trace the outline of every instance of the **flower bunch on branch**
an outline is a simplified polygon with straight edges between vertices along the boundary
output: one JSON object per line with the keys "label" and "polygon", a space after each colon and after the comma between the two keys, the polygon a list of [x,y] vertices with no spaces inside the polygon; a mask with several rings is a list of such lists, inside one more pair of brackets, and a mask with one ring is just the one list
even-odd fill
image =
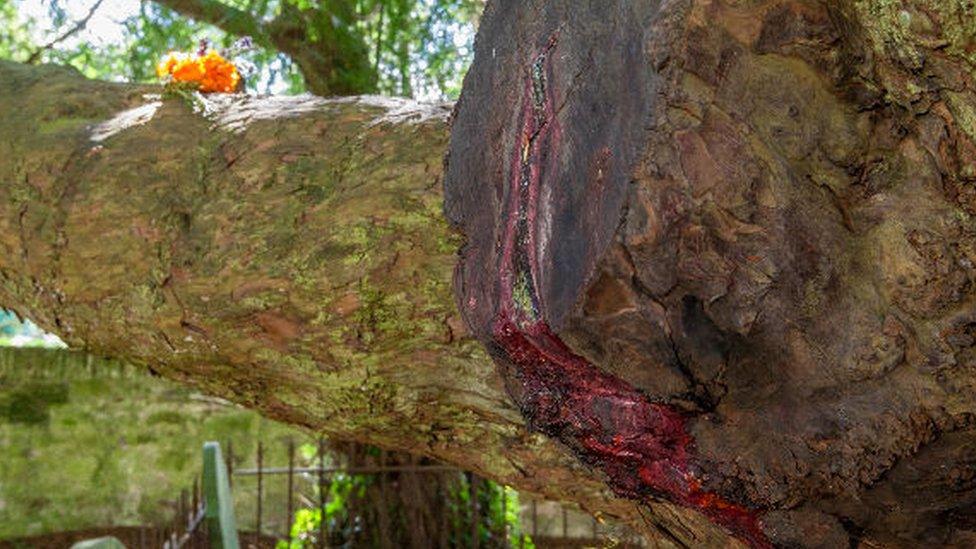
{"label": "flower bunch on branch", "polygon": [[238,90],[241,83],[241,76],[235,64],[215,50],[206,50],[192,54],[180,52],[170,52],[157,66],[157,75],[169,83],[193,87],[201,93],[232,93]]}

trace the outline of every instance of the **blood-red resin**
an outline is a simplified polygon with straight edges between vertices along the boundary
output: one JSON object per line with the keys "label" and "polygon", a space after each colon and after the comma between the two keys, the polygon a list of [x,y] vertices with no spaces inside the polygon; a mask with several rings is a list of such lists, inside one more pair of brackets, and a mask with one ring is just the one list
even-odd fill
{"label": "blood-red resin", "polygon": [[525,83],[525,100],[520,111],[519,140],[513,154],[498,283],[498,311],[492,331],[494,355],[510,367],[516,386],[512,394],[533,426],[573,448],[584,462],[605,472],[611,487],[622,496],[635,499],[658,498],[698,510],[748,544],[760,548],[773,547],[760,528],[758,514],[703,489],[691,466],[694,441],[686,428],[686,417],[666,404],[653,402],[632,386],[600,369],[575,353],[553,332],[541,314],[535,223],[542,184],[550,184],[545,175],[554,172],[554,146],[559,140],[559,129],[553,110],[550,57],[555,47],[555,37],[533,61]]}

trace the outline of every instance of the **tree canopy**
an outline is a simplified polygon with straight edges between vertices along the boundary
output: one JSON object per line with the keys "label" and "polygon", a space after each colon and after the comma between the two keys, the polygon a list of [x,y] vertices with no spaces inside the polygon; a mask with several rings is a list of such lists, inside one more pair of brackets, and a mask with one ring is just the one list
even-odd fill
{"label": "tree canopy", "polygon": [[[0,0],[0,58],[22,62],[68,64],[91,78],[144,82],[155,80],[155,63],[170,50],[195,51],[203,40],[217,48],[229,48],[244,67],[246,88],[255,92],[313,93],[324,96],[370,93],[425,98],[455,98],[472,55],[472,43],[483,0],[131,0]],[[92,39],[97,33],[104,35],[107,26],[115,37]]]}

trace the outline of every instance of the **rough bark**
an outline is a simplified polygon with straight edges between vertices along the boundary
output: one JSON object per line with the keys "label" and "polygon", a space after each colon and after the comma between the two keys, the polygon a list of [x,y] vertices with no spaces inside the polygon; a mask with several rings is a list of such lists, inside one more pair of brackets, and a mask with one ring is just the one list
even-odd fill
{"label": "rough bark", "polygon": [[499,0],[487,8],[452,134],[447,181],[447,213],[468,238],[456,275],[459,310],[499,365],[509,391],[530,423],[569,446],[582,460],[605,472],[615,492],[639,500],[658,498],[694,508],[752,546],[976,545],[976,403],[974,338],[976,285],[976,109],[974,47],[976,18],[968,1],[612,1],[586,4]]}
{"label": "rough bark", "polygon": [[[12,304],[80,347],[137,361],[278,418],[345,437],[426,453],[527,489],[632,517],[647,504],[644,525],[665,544],[715,546],[740,540],[756,546],[973,546],[976,497],[973,282],[976,277],[976,111],[972,16],[967,2],[653,0],[576,3],[501,0],[488,6],[453,131],[447,184],[447,215],[464,233],[458,238],[441,217],[440,156],[448,138],[444,114],[404,102],[220,97],[193,106],[174,99],[110,120],[116,113],[145,103],[145,88],[90,82],[60,70],[0,65],[0,300]],[[449,281],[461,240],[464,244],[453,305]],[[563,444],[529,433],[524,420]],[[609,496],[598,478],[630,502]],[[477,337],[499,365],[497,375]],[[570,448],[588,469],[565,456]]]}
{"label": "rough bark", "polygon": [[442,165],[448,137],[448,107],[371,97],[329,101],[309,96],[287,98],[228,96],[197,100],[161,99],[160,88],[88,81],[72,70],[52,66],[29,67],[0,61],[0,302],[61,336],[73,348],[145,365],[160,374],[257,410],[270,417],[332,436],[433,456],[529,492],[580,504],[587,510],[642,523],[651,538],[668,538],[661,528],[681,528],[682,511],[663,505],[652,522],[641,521],[635,504],[610,495],[597,475],[585,469],[555,443],[527,428],[479,343],[468,336],[455,309],[450,283],[459,240],[442,216]]}

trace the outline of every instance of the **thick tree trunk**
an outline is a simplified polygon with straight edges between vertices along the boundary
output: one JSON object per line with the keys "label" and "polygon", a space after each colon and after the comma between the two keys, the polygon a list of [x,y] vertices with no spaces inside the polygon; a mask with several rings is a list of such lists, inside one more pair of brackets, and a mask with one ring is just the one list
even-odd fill
{"label": "thick tree trunk", "polygon": [[468,238],[457,273],[458,308],[499,364],[510,393],[532,425],[563,442],[585,462],[604,472],[616,493],[637,499],[660,498],[698,510],[739,539],[754,545],[842,547],[859,539],[893,546],[976,545],[976,356],[974,349],[976,258],[976,97],[974,91],[976,16],[968,2],[620,1],[589,3],[499,0],[487,9],[452,134],[446,211]]}
{"label": "thick tree trunk", "polygon": [[[144,88],[92,82],[58,69],[0,65],[0,299],[80,346],[129,359],[284,420],[350,438],[426,453],[518,486],[632,518],[646,504],[643,525],[662,544],[713,546],[730,543],[811,547],[953,545],[976,544],[976,395],[973,388],[976,260],[976,106],[972,16],[966,2],[619,0],[585,3],[501,0],[488,5],[453,130],[446,186],[447,215],[463,235],[454,234],[441,217],[441,154],[448,144],[445,111],[398,101],[219,97],[194,104],[143,99]],[[529,433],[524,419],[592,467],[580,467],[549,439]],[[461,241],[454,307],[449,281]]]}

